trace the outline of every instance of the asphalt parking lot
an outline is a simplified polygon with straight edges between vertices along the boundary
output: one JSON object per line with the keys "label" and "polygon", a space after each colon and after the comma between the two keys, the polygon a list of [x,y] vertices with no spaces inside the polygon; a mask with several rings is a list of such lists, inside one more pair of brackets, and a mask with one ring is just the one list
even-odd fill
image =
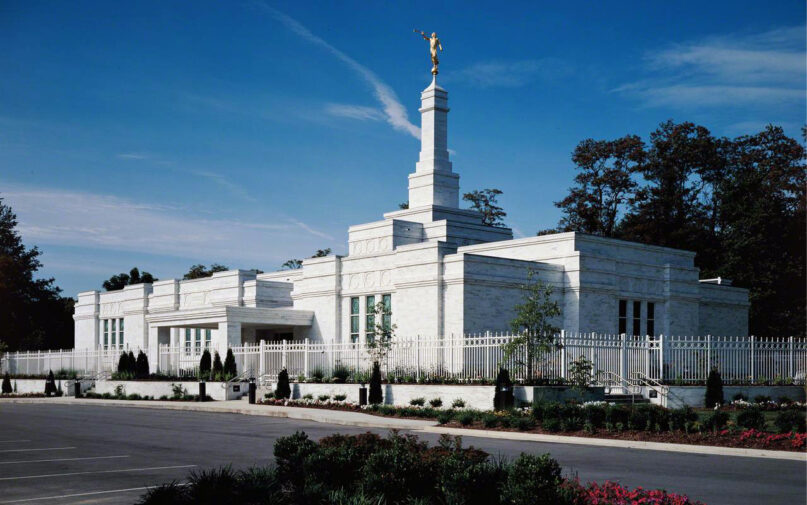
{"label": "asphalt parking lot", "polygon": [[[2,403],[0,407],[0,503],[107,504],[112,503],[133,504],[148,486],[173,480],[182,481],[191,470],[230,464],[235,468],[272,463],[272,443],[280,437],[301,429],[315,439],[333,433],[361,433],[368,429],[258,416],[86,405],[18,404]],[[617,481],[632,487],[662,488],[686,494],[710,505],[793,504],[807,502],[807,466],[806,462],[740,457],[702,455],[465,437],[464,441],[499,456],[516,456],[521,452],[550,453],[562,464],[567,474],[578,475],[582,481]],[[436,435],[420,435],[433,442]]]}

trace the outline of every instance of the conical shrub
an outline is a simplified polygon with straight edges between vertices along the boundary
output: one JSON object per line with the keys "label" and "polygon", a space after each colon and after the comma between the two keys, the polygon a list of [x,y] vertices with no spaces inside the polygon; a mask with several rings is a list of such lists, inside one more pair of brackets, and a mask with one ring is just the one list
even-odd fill
{"label": "conical shrub", "polygon": [[221,381],[223,374],[223,365],[219,354],[216,350],[214,357],[212,368],[212,372],[211,376],[212,380],[217,381]]}
{"label": "conical shrub", "polygon": [[374,362],[370,379],[369,396],[368,400],[371,405],[379,404],[383,403],[383,398],[381,382],[381,376],[379,362]]}
{"label": "conical shrub", "polygon": [[228,348],[223,367],[223,372],[226,379],[227,380],[231,379],[237,375],[237,369],[235,359],[231,349]]}
{"label": "conical shrub", "polygon": [[210,375],[212,363],[211,356],[209,350],[205,349],[201,357],[199,367],[199,379],[208,379]]}
{"label": "conical shrub", "polygon": [[11,382],[9,373],[7,371],[4,375],[2,383],[2,394],[11,394],[13,390]]}
{"label": "conical shrub", "polygon": [[50,370],[46,380],[44,392],[46,396],[56,395],[57,391],[54,374],[53,374],[52,370]]}
{"label": "conical shrub", "polygon": [[289,376],[287,371],[284,367],[278,375],[278,380],[277,387],[275,393],[275,397],[279,399],[286,399],[290,398],[291,394],[291,390],[289,380]]}
{"label": "conical shrub", "polygon": [[138,355],[136,359],[136,366],[135,377],[138,379],[145,379],[149,377],[149,364],[147,355],[143,351],[139,351]]}

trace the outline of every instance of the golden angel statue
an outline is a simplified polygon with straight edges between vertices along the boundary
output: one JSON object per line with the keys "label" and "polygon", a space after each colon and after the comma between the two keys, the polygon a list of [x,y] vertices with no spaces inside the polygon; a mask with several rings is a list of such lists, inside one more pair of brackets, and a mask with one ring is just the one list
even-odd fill
{"label": "golden angel statue", "polygon": [[414,32],[416,33],[420,33],[425,40],[429,41],[430,45],[430,53],[433,66],[431,73],[434,75],[438,75],[438,69],[439,61],[437,53],[438,47],[441,52],[443,49],[437,34],[433,32],[431,36],[427,36],[424,32],[415,29]]}

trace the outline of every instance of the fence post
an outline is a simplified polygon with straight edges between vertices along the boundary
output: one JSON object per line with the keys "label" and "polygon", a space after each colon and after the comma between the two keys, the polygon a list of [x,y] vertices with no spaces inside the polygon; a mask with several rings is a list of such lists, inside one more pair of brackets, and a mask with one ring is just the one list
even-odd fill
{"label": "fence post", "polygon": [[262,338],[259,342],[259,357],[258,361],[259,373],[259,377],[265,376],[265,348],[266,342]]}
{"label": "fence post", "polygon": [[794,374],[794,339],[792,335],[789,338],[789,370],[788,374],[791,379],[795,379]]}
{"label": "fence post", "polygon": [[663,335],[659,334],[658,338],[658,342],[659,352],[658,351],[659,359],[659,375],[658,380],[663,383],[665,378],[664,373],[664,342]]}
{"label": "fence post", "polygon": [[416,338],[416,378],[419,383],[420,379],[420,372],[421,368],[420,364],[421,362],[420,347],[420,335],[418,334]]}
{"label": "fence post", "polygon": [[708,378],[708,375],[712,367],[711,350],[711,335],[707,334],[707,363],[706,369],[705,378]]}
{"label": "fence post", "polygon": [[565,334],[565,330],[561,329],[559,339],[560,337],[561,366],[560,370],[561,378],[566,379],[567,375],[567,355]]}
{"label": "fence post", "polygon": [[646,356],[645,363],[645,376],[649,378],[651,377],[651,337],[648,335],[646,335],[645,342],[645,352]]}
{"label": "fence post", "polygon": [[752,334],[750,337],[750,363],[751,381],[752,385],[756,380],[755,367],[755,355],[754,348],[755,338]]}
{"label": "fence post", "polygon": [[286,368],[287,354],[287,340],[283,339],[285,340],[282,340],[281,359],[281,368]]}
{"label": "fence post", "polygon": [[619,374],[622,379],[625,379],[627,370],[627,335],[623,333],[621,336],[620,359],[620,374]]}
{"label": "fence post", "polygon": [[[306,338],[304,342],[304,375],[307,379],[309,375],[309,338]],[[285,345],[285,339],[284,341],[284,347]]]}

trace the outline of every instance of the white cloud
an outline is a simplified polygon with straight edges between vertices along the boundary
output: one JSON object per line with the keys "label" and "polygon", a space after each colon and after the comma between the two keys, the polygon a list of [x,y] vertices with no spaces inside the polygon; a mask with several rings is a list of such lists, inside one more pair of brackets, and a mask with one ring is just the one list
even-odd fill
{"label": "white cloud", "polygon": [[359,120],[371,120],[376,121],[385,119],[385,115],[376,108],[364,106],[343,104],[327,104],[325,110],[328,114],[339,117],[344,117]]}
{"label": "white cloud", "polygon": [[128,160],[143,160],[150,159],[148,155],[140,153],[121,153],[117,155],[117,158]]}
{"label": "white cloud", "polygon": [[409,134],[418,139],[420,138],[420,129],[409,121],[406,110],[398,99],[394,91],[372,71],[313,33],[297,21],[283,13],[263,3],[258,4],[291,31],[306,40],[323,48],[345,64],[367,82],[373,89],[375,97],[381,104],[388,123],[395,129]]}
{"label": "white cloud", "polygon": [[221,187],[232,195],[237,197],[245,201],[253,203],[258,201],[256,198],[252,197],[244,187],[234,182],[222,175],[214,172],[189,170],[188,173],[204,178],[211,181]]}
{"label": "white cloud", "polygon": [[637,98],[649,106],[664,106],[687,107],[754,105],[766,107],[777,106],[791,107],[805,101],[805,76],[807,55],[804,50],[805,30],[804,26],[784,28],[753,35],[712,37],[708,39],[679,44],[646,54],[647,78],[620,86],[613,91]]}
{"label": "white cloud", "polygon": [[299,256],[300,252],[336,245],[332,236],[293,218],[278,217],[272,223],[199,218],[186,215],[160,205],[138,202],[114,196],[54,189],[19,187],[4,185],[7,189],[0,194],[18,215],[20,233],[28,245],[54,245],[124,251],[131,253],[158,254],[179,257],[208,257],[212,261],[226,261],[236,263],[233,267],[247,265],[274,269],[279,259]]}
{"label": "white cloud", "polygon": [[447,81],[464,81],[483,88],[492,87],[521,87],[535,80],[551,80],[565,77],[571,73],[571,67],[563,61],[553,58],[538,59],[515,61],[494,61],[480,62],[445,76]]}

